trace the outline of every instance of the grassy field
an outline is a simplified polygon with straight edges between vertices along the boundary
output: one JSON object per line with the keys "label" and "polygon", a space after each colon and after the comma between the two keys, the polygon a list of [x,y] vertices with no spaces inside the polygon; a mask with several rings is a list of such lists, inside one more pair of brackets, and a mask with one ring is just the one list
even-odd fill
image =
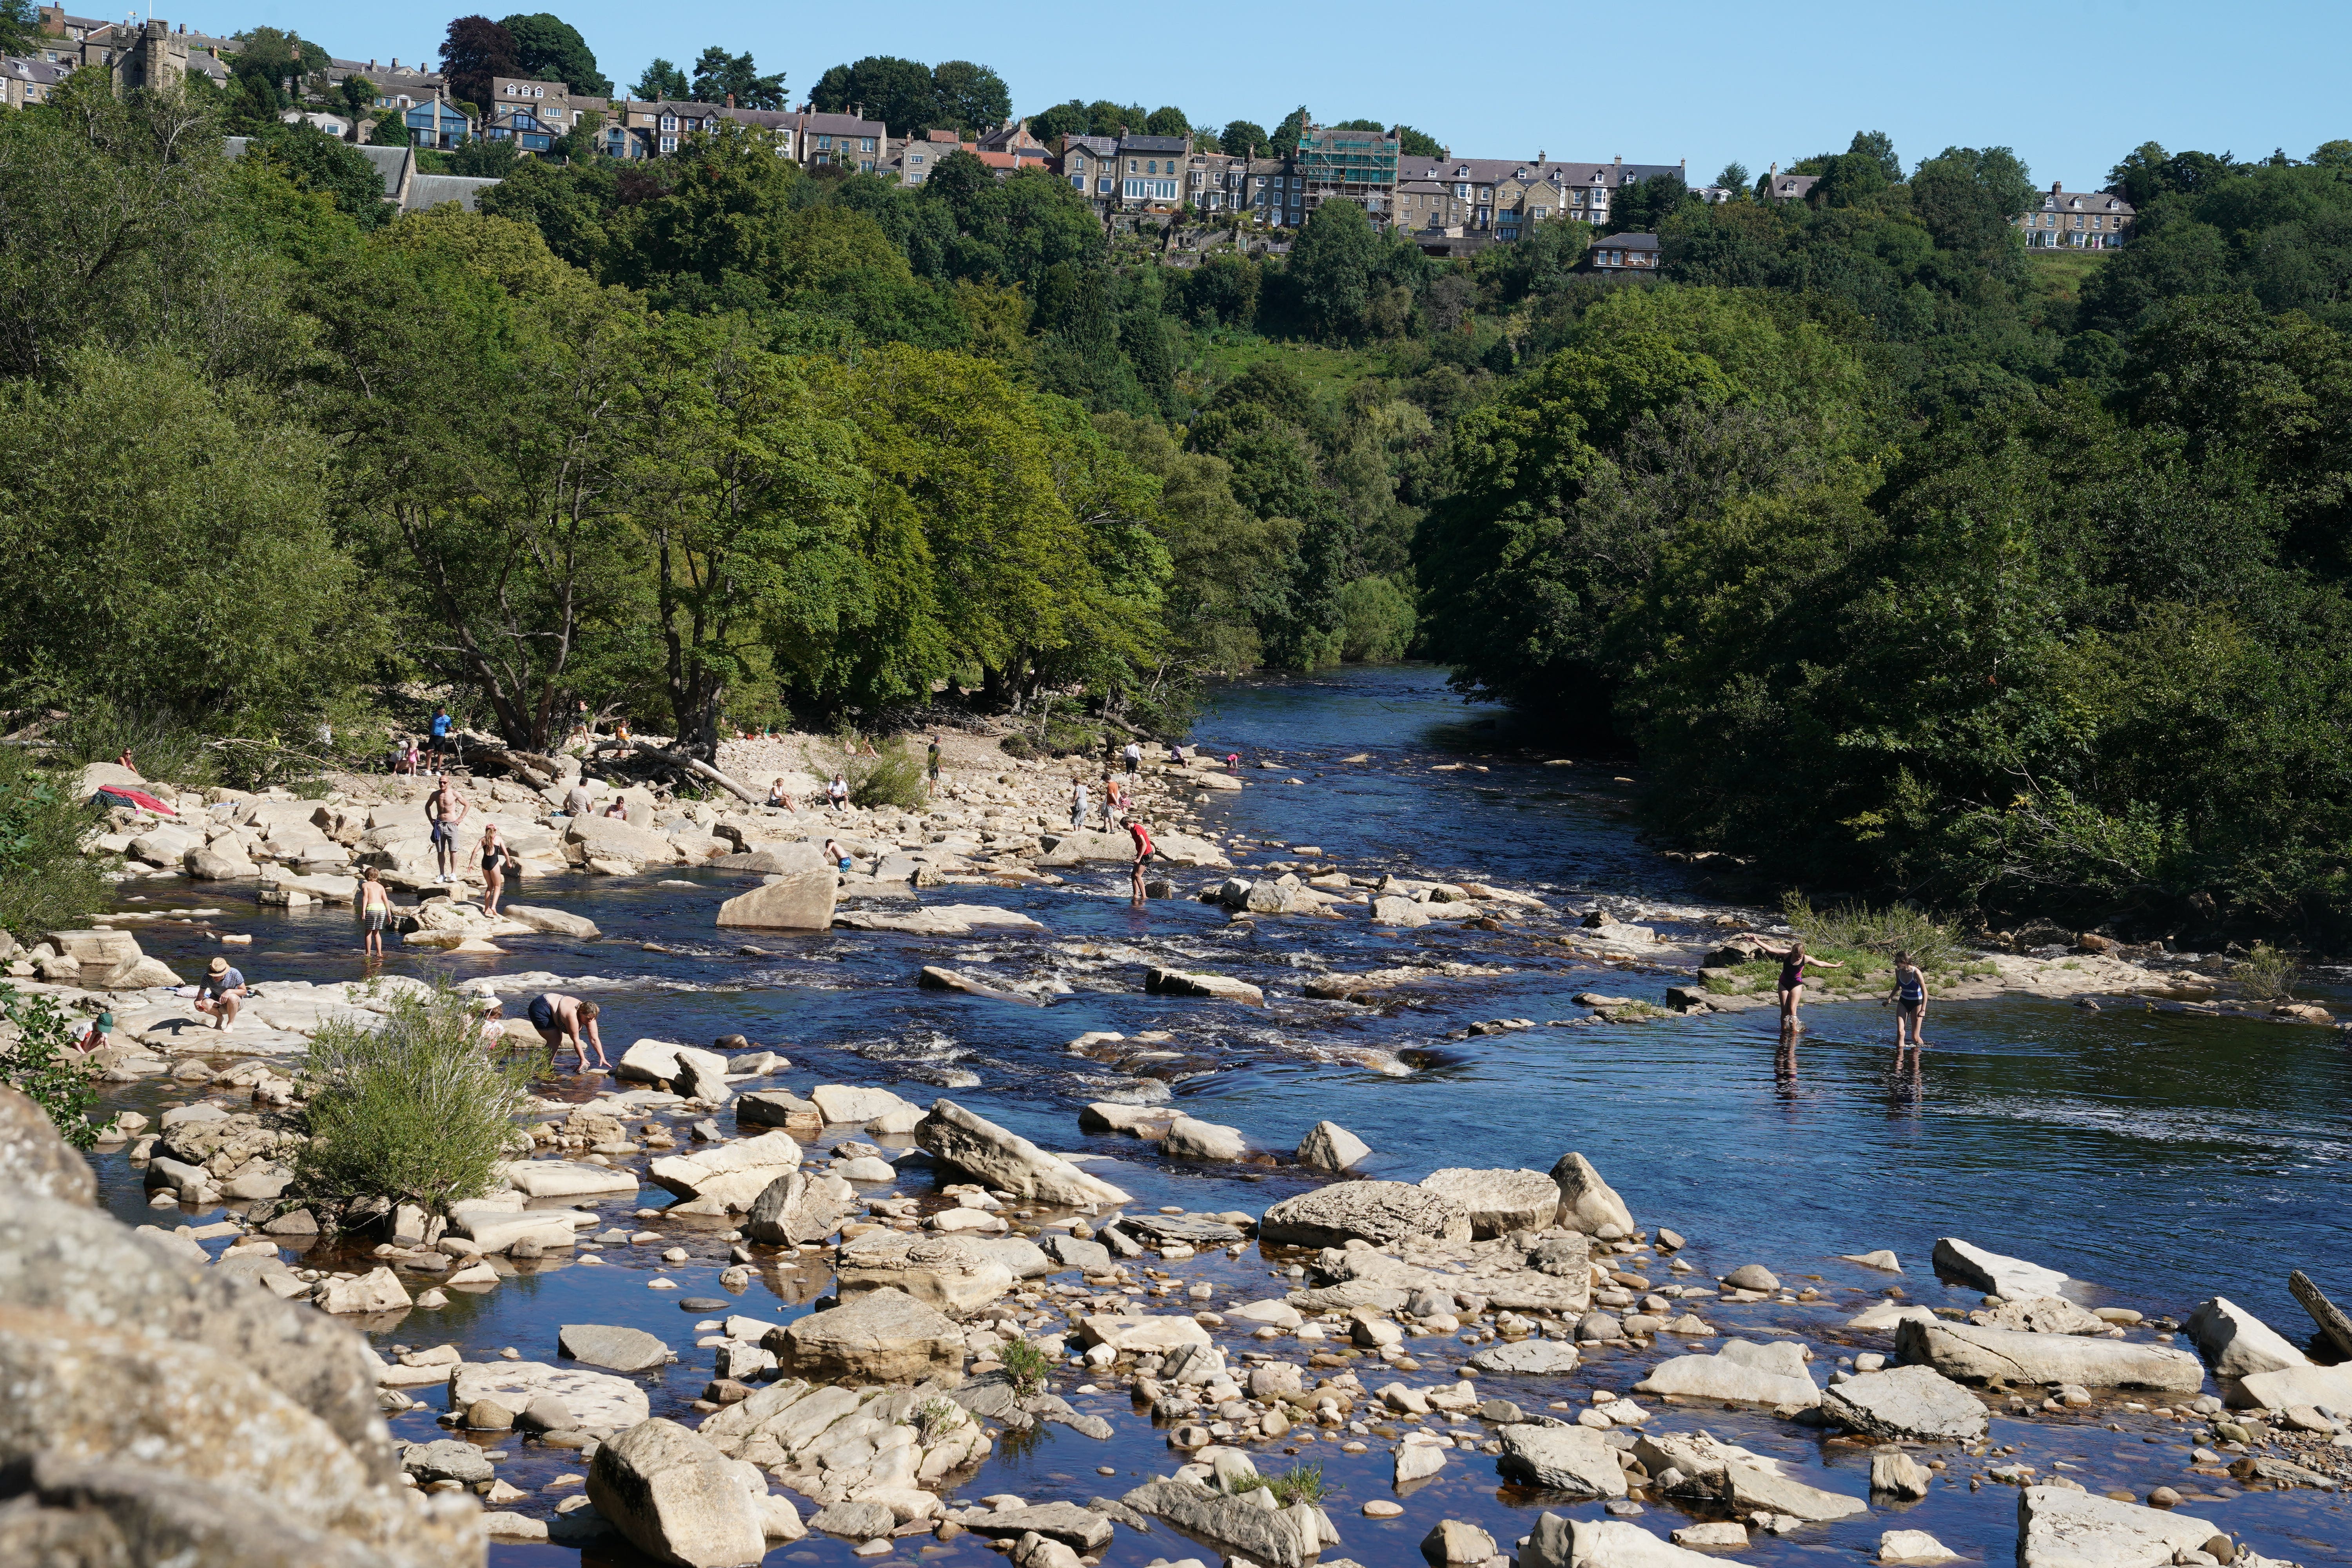
{"label": "grassy field", "polygon": [[1186,345],[1188,354],[1179,380],[1186,391],[1196,391],[1231,380],[1260,362],[1279,361],[1289,367],[1325,401],[1337,404],[1358,381],[1389,373],[1389,355],[1379,350],[1334,349],[1253,338],[1218,342],[1197,337]]}
{"label": "grassy field", "polygon": [[2078,300],[2084,283],[2106,258],[2107,252],[2062,249],[2032,249],[2026,252],[2037,283],[2044,294],[2071,302]]}

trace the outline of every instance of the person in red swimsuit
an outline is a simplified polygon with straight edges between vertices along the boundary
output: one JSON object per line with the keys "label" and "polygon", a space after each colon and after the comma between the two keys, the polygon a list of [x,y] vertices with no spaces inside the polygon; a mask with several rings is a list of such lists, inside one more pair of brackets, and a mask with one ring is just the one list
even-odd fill
{"label": "person in red swimsuit", "polygon": [[1147,865],[1157,851],[1148,828],[1140,818],[1129,816],[1126,825],[1132,839],[1135,852],[1131,870],[1132,902],[1139,908],[1146,900],[1144,870]]}

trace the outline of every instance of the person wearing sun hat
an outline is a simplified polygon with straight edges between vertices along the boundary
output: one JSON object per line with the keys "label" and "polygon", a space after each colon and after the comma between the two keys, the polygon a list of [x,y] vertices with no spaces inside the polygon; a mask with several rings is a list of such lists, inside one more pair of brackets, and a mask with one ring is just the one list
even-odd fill
{"label": "person wearing sun hat", "polygon": [[198,984],[194,1005],[199,1013],[215,1017],[215,1028],[222,1030],[234,1026],[243,996],[247,994],[247,983],[240,971],[229,965],[225,958],[215,956],[212,959],[203,980]]}

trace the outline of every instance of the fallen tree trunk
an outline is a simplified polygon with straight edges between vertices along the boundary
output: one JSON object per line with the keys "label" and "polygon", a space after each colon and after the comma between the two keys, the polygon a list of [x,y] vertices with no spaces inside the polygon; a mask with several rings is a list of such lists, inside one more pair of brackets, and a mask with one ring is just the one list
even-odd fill
{"label": "fallen tree trunk", "polygon": [[[717,784],[747,804],[755,806],[765,806],[766,801],[719,770],[691,756],[641,739],[632,739],[626,743],[629,750],[657,759]],[[598,751],[615,749],[616,742],[605,742],[597,746]]]}
{"label": "fallen tree trunk", "polygon": [[2352,1356],[2352,1319],[2337,1307],[2300,1270],[2291,1271],[2288,1282],[2290,1291],[2305,1309],[2315,1322],[2336,1349],[2348,1356]]}
{"label": "fallen tree trunk", "polygon": [[559,765],[551,758],[509,747],[493,737],[476,731],[463,731],[459,739],[467,765],[478,772],[487,767],[504,770],[541,791],[552,787],[560,773]]}

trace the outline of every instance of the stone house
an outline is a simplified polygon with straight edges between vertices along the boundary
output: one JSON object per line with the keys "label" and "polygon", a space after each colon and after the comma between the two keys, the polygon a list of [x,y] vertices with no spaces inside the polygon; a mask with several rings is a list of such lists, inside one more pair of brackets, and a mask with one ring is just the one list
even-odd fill
{"label": "stone house", "polygon": [[1659,264],[1659,238],[1654,233],[1621,233],[1595,240],[1590,254],[1594,268],[1608,271],[1655,271]]}
{"label": "stone house", "polygon": [[2110,249],[2122,247],[2136,216],[2136,209],[2128,203],[2106,192],[2069,193],[2055,182],[2038,205],[2012,219],[2032,248]]}

